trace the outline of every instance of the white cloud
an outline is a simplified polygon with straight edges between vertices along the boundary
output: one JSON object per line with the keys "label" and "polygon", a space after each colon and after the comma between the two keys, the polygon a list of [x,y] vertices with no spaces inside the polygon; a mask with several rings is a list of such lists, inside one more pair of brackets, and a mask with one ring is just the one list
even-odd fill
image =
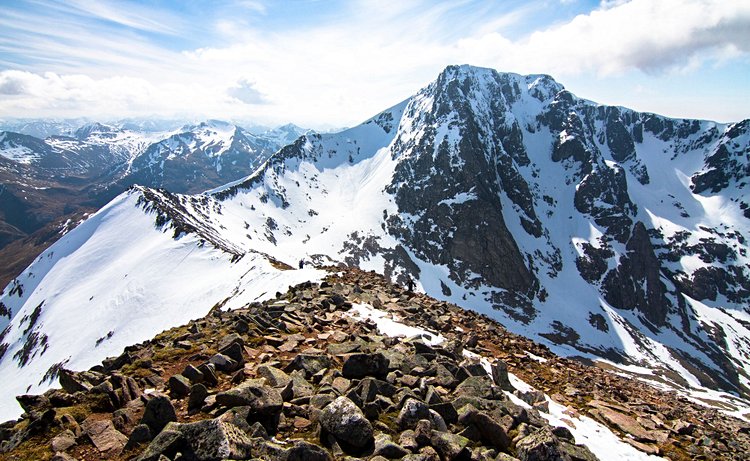
{"label": "white cloud", "polygon": [[[2,71],[0,79],[0,117],[36,114],[97,116],[120,110],[130,115],[199,113],[203,116],[226,118],[238,116],[273,122],[293,121],[309,126],[324,123],[351,125],[410,95],[434,78],[448,64],[466,63],[522,73],[548,73],[562,80],[586,73],[605,78],[631,72],[657,74],[686,72],[747,57],[750,52],[750,2],[658,0],[605,1],[594,11],[511,40],[504,32],[505,28],[532,19],[545,2],[532,2],[514,10],[494,11],[491,4],[435,3],[424,0],[399,2],[396,6],[372,0],[345,2],[345,9],[325,20],[278,29],[263,29],[240,14],[206,22],[200,32],[213,28],[215,45],[181,52],[170,51],[140,36],[108,36],[103,29],[81,27],[77,18],[68,18],[52,33],[43,18],[0,17],[0,26],[23,30],[25,51],[50,65],[57,73]],[[140,30],[153,26],[140,12],[125,16],[107,9],[95,13],[119,24],[131,23]],[[272,14],[264,3],[239,0],[236,5],[258,15]],[[19,45],[4,40],[0,31],[0,55]],[[180,28],[179,21],[168,21],[174,31]]]}
{"label": "white cloud", "polygon": [[234,98],[246,104],[265,104],[268,102],[263,94],[259,90],[255,88],[255,83],[245,79],[241,79],[236,86],[228,88],[227,93],[230,97]]}

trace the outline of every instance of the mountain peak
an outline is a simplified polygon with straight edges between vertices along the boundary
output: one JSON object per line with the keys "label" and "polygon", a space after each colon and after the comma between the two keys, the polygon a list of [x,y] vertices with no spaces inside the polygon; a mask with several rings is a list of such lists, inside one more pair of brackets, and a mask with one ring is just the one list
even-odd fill
{"label": "mountain peak", "polygon": [[75,131],[74,136],[78,139],[83,140],[89,137],[94,134],[104,134],[115,133],[121,131],[116,127],[97,122],[93,122],[84,125]]}
{"label": "mountain peak", "polygon": [[494,69],[462,64],[464,65],[448,65],[437,78],[436,83],[439,88],[448,89],[453,82],[458,83],[464,94],[472,87],[472,83],[484,94],[487,90],[498,89],[506,96],[517,95],[526,91],[537,99],[548,100],[566,88],[549,75],[545,74],[530,74],[526,75],[510,72],[501,72]]}

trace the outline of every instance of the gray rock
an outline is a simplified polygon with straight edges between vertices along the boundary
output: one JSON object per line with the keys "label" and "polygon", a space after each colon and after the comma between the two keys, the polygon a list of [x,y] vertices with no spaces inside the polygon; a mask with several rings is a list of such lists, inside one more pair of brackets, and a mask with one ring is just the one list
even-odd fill
{"label": "gray rock", "polygon": [[321,426],[326,432],[330,434],[338,441],[356,448],[362,448],[368,445],[374,441],[373,428],[371,424],[365,417],[361,410],[349,399],[345,397],[338,397],[321,411],[319,419]]}
{"label": "gray rock", "polygon": [[425,403],[413,398],[408,398],[401,409],[397,418],[396,422],[400,430],[409,429],[413,429],[418,421],[424,419],[430,420],[431,416],[429,408]]}
{"label": "gray rock", "polygon": [[59,370],[58,376],[61,387],[67,392],[71,394],[78,392],[88,392],[92,387],[92,385],[85,381],[79,378],[77,374],[63,368]]}
{"label": "gray rock", "polygon": [[492,379],[494,383],[502,389],[511,392],[515,391],[515,389],[510,382],[508,374],[507,365],[503,361],[498,359],[491,366]]}
{"label": "gray rock", "polygon": [[181,374],[185,377],[189,379],[193,384],[204,382],[204,376],[202,372],[197,368],[190,364],[189,363]]}
{"label": "gray rock", "polygon": [[278,388],[281,387],[286,387],[293,379],[285,372],[275,367],[266,365],[261,365],[257,367],[257,373],[259,377],[265,378],[268,385]]}
{"label": "gray rock", "polygon": [[115,429],[110,420],[95,420],[90,417],[83,422],[81,426],[85,434],[88,435],[94,445],[105,458],[116,456],[121,453],[127,441],[127,437]]}
{"label": "gray rock", "polygon": [[267,416],[279,414],[282,410],[283,400],[279,391],[269,386],[263,384],[259,384],[258,381],[249,380],[241,385],[223,392],[216,394],[216,401],[219,405],[227,407],[248,406],[255,414]]}
{"label": "gray rock", "polygon": [[578,445],[565,441],[561,441],[561,446],[562,450],[567,456],[570,460],[575,461],[599,461],[597,457],[584,445]]}
{"label": "gray rock", "polygon": [[67,429],[52,439],[51,443],[52,451],[55,452],[60,452],[65,451],[76,444],[76,436],[71,430]]}
{"label": "gray rock", "polygon": [[317,445],[301,440],[294,441],[294,446],[287,451],[284,461],[332,461],[333,459],[329,452]]}
{"label": "gray rock", "polygon": [[471,452],[467,447],[470,441],[466,438],[459,435],[446,432],[433,431],[431,439],[431,444],[443,460],[464,460],[469,461],[471,457]]}
{"label": "gray rock", "polygon": [[289,373],[295,370],[300,370],[304,372],[306,378],[308,378],[322,370],[329,368],[331,364],[331,360],[329,356],[320,354],[298,354],[295,358],[284,370]]}
{"label": "gray rock", "polygon": [[227,373],[230,373],[237,370],[240,366],[239,362],[221,353],[217,353],[209,359],[209,363],[214,365],[217,370]]}
{"label": "gray rock", "polygon": [[506,451],[510,446],[511,441],[503,426],[486,413],[478,410],[470,405],[467,405],[459,411],[459,423],[465,426],[472,425],[476,428],[482,440],[502,451]]}
{"label": "gray rock", "polygon": [[190,412],[200,410],[203,406],[208,395],[208,389],[202,384],[198,383],[190,387],[188,399],[188,411]]}
{"label": "gray rock", "polygon": [[171,397],[177,399],[182,398],[186,396],[190,393],[190,381],[184,376],[180,374],[176,374],[169,378],[168,383],[170,394]]}
{"label": "gray rock", "polygon": [[251,456],[252,442],[248,436],[238,427],[220,419],[214,419],[179,425],[179,430],[185,439],[192,452],[197,460],[247,459]]}
{"label": "gray rock", "polygon": [[542,428],[521,439],[516,445],[516,454],[521,461],[567,461],[570,459],[564,451],[559,440],[547,428]]}
{"label": "gray rock", "polygon": [[241,347],[245,345],[244,341],[240,335],[236,333],[232,333],[225,336],[220,339],[218,345],[218,350],[221,351],[235,344],[239,345]]}
{"label": "gray rock", "polygon": [[142,418],[140,424],[146,424],[150,429],[152,434],[159,434],[166,425],[170,422],[177,421],[176,413],[173,404],[167,396],[159,394],[151,397],[147,404]]}
{"label": "gray rock", "polygon": [[416,439],[416,435],[415,431],[411,430],[404,430],[399,436],[398,444],[408,450],[412,451],[416,451],[419,447],[419,445]]}
{"label": "gray rock", "polygon": [[146,424],[140,424],[135,427],[131,433],[127,443],[126,448],[140,444],[149,442],[153,439],[150,429]]}
{"label": "gray rock", "polygon": [[381,456],[390,459],[400,459],[410,453],[409,451],[399,445],[395,444],[387,434],[378,434],[375,438],[373,456]]}
{"label": "gray rock", "polygon": [[197,369],[202,373],[203,377],[203,382],[208,386],[214,386],[218,384],[218,379],[215,372],[216,368],[212,363],[208,363],[201,364]]}
{"label": "gray rock", "polygon": [[243,364],[245,362],[243,352],[244,354],[243,346],[235,341],[228,346],[220,349],[219,353],[229,357],[235,361],[239,364]]}
{"label": "gray rock", "polygon": [[42,395],[21,395],[16,397],[17,401],[21,407],[26,413],[30,413],[33,411],[42,411],[46,408],[49,408],[51,404],[49,400],[46,396]]}
{"label": "gray rock", "polygon": [[148,446],[137,459],[137,461],[161,461],[161,456],[173,457],[179,451],[183,450],[186,445],[185,439],[180,431],[180,424],[173,422],[169,422],[164,428],[151,442]]}
{"label": "gray rock", "polygon": [[499,387],[494,386],[492,380],[487,375],[483,376],[471,376],[467,378],[456,387],[455,392],[456,396],[473,397],[493,400],[498,399],[502,399],[505,397]]}
{"label": "gray rock", "polygon": [[382,353],[362,353],[352,354],[345,358],[342,368],[342,376],[349,379],[360,379],[369,376],[380,378],[385,378],[388,372],[389,363],[389,359],[385,357]]}

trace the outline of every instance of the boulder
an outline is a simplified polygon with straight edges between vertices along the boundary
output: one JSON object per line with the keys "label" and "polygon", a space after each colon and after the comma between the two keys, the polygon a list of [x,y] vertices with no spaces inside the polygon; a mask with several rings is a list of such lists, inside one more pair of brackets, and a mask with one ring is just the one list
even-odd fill
{"label": "boulder", "polygon": [[179,373],[170,377],[168,381],[169,391],[172,398],[178,399],[182,398],[186,396],[190,393],[190,383],[189,379]]}
{"label": "boulder", "polygon": [[202,408],[208,395],[209,395],[208,390],[203,384],[198,383],[190,387],[190,391],[188,396],[188,400],[187,407],[189,412],[193,412]]}
{"label": "boulder", "polygon": [[301,440],[294,441],[294,446],[287,450],[283,461],[333,461],[333,459],[329,452],[317,445]]}
{"label": "boulder", "polygon": [[498,359],[491,366],[491,373],[493,382],[503,390],[511,392],[515,391],[515,389],[511,383],[508,374],[507,365],[503,361]]}
{"label": "boulder", "polygon": [[558,438],[550,431],[546,428],[542,428],[519,440],[516,446],[516,454],[521,461],[568,461],[569,459],[565,453]]}
{"label": "boulder", "polygon": [[71,394],[78,392],[88,392],[93,386],[84,380],[79,378],[79,376],[75,373],[63,368],[58,371],[58,376],[61,387],[67,392]]}
{"label": "boulder", "polygon": [[356,448],[363,448],[374,442],[373,429],[371,424],[365,417],[361,410],[349,399],[345,397],[338,397],[321,411],[319,421],[324,431],[332,435],[337,441]]}
{"label": "boulder", "polygon": [[126,436],[116,430],[110,420],[96,420],[90,417],[83,422],[81,426],[84,432],[90,439],[99,452],[106,458],[114,457],[120,454],[128,440]]}
{"label": "boulder", "polygon": [[287,386],[293,379],[287,373],[275,367],[267,365],[262,365],[257,367],[257,372],[258,376],[266,379],[266,383],[271,386],[277,388],[281,387],[282,388]]}
{"label": "boulder", "polygon": [[379,353],[360,353],[352,354],[345,358],[342,369],[342,374],[344,378],[351,379],[360,379],[369,376],[380,378],[385,378],[388,372],[389,360],[383,354]]}
{"label": "boulder", "polygon": [[199,369],[189,363],[181,374],[185,377],[189,379],[194,384],[203,382],[204,378],[203,373]]}
{"label": "boulder", "polygon": [[216,368],[214,364],[206,362],[200,365],[197,369],[203,374],[203,382],[208,386],[216,386],[218,383],[218,379],[216,375]]}
{"label": "boulder", "polygon": [[200,460],[247,459],[251,456],[252,441],[240,428],[228,422],[218,419],[213,419],[179,425],[179,429],[195,459]]}
{"label": "boulder", "polygon": [[216,369],[225,373],[230,373],[237,370],[241,364],[239,362],[221,353],[217,353],[209,359],[209,363],[214,365]]}
{"label": "boulder", "polygon": [[466,438],[459,435],[448,432],[433,431],[431,439],[431,445],[443,460],[460,461],[469,461],[471,458],[471,452],[467,447],[470,441]]}
{"label": "boulder", "polygon": [[260,383],[256,380],[250,380],[238,386],[223,392],[216,394],[216,401],[220,406],[230,407],[245,406],[249,407],[254,414],[267,416],[279,414],[282,410],[283,400],[279,391],[269,386]]}
{"label": "boulder", "polygon": [[169,398],[164,395],[158,394],[151,397],[147,403],[142,417],[140,423],[148,426],[152,434],[159,434],[166,425],[170,422],[177,421],[175,409]]}
{"label": "boulder", "polygon": [[482,440],[502,451],[506,451],[510,446],[510,439],[503,425],[484,412],[478,410],[471,405],[467,405],[460,410],[458,419],[459,423],[465,426],[474,425]]}
{"label": "boulder", "polygon": [[431,416],[428,406],[422,401],[412,398],[408,398],[402,407],[397,417],[396,422],[400,430],[413,429],[416,425],[418,421],[424,419],[429,420]]}
{"label": "boulder", "polygon": [[76,437],[74,433],[70,430],[66,429],[52,439],[51,443],[51,447],[53,452],[58,452],[65,451],[76,444]]}
{"label": "boulder", "polygon": [[455,395],[462,397],[471,397],[495,400],[505,398],[499,387],[495,386],[492,381],[488,376],[484,375],[485,376],[471,376],[462,381],[455,389]]}
{"label": "boulder", "polygon": [[331,367],[331,360],[329,356],[320,354],[298,354],[295,359],[283,370],[289,373],[295,370],[300,370],[304,372],[306,378],[308,378],[322,370]]}
{"label": "boulder", "polygon": [[381,456],[388,459],[400,459],[409,454],[409,451],[403,447],[393,442],[389,436],[381,433],[375,436],[373,456]]}

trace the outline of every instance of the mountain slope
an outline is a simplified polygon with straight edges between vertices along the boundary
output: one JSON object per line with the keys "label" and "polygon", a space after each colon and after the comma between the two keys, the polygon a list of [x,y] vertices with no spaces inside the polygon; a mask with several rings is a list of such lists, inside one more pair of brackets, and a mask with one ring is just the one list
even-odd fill
{"label": "mountain slope", "polygon": [[[501,320],[512,331],[540,341],[559,353],[617,363],[622,371],[711,400],[732,398],[711,391],[721,389],[747,398],[750,355],[748,298],[750,294],[745,187],[748,159],[748,122],[726,125],[707,121],[677,120],[578,99],[547,75],[524,76],[467,66],[451,66],[415,96],[352,129],[334,134],[307,134],[274,155],[253,176],[202,195],[184,196],[138,188],[114,202],[109,210],[137,222],[115,245],[125,255],[143,245],[138,235],[161,235],[152,248],[170,248],[169,238],[186,247],[203,245],[225,252],[229,258],[260,252],[292,264],[302,257],[320,264],[341,262],[382,273],[400,283],[410,275],[426,293]],[[2,298],[8,312],[7,352],[0,365],[0,373],[9,373],[20,365],[9,358],[23,350],[27,322],[53,282],[33,278],[48,271],[37,261],[18,278],[23,294],[9,286]],[[135,271],[108,265],[95,280],[125,302],[137,298],[118,282]],[[46,307],[49,312],[87,304],[92,287],[67,277],[69,296]],[[142,287],[192,283],[183,277],[162,270],[140,277]],[[52,353],[64,339],[48,337],[48,352],[28,360],[38,371],[53,365]],[[92,254],[78,249],[64,263],[87,267]],[[201,261],[189,253],[161,255],[192,265]],[[242,270],[226,269],[226,290]],[[102,356],[82,348],[66,351],[70,355]],[[104,229],[91,233],[91,239],[112,239]],[[74,271],[56,263],[49,271]]]}

